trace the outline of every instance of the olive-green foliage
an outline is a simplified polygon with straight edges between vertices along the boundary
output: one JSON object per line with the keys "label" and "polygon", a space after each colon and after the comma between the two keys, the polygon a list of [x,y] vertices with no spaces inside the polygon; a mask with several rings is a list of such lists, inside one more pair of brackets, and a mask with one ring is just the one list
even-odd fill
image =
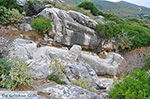
{"label": "olive-green foliage", "polygon": [[102,38],[107,39],[111,39],[111,38],[116,36],[118,34],[115,32],[113,32],[113,25],[111,24],[99,24],[96,26],[96,30],[97,32],[99,37]]}
{"label": "olive-green foliage", "polygon": [[8,12],[10,12],[10,16],[8,16],[9,23],[17,23],[23,18],[23,14],[22,16],[19,11],[17,9],[13,9]]}
{"label": "olive-green foliage", "polygon": [[7,75],[5,76],[9,75],[10,69],[11,71],[12,63],[11,62],[4,58],[0,59],[0,77],[3,75]]}
{"label": "olive-green foliage", "polygon": [[121,43],[122,41],[123,45],[127,43],[129,44],[127,45],[131,45],[127,47],[133,49],[135,48],[147,46],[150,46],[150,29],[137,25],[139,26],[137,26],[125,24],[98,24],[96,28],[96,30],[98,34],[99,37],[105,39],[112,39],[112,38],[117,40],[117,41]]}
{"label": "olive-green foliage", "polygon": [[124,81],[118,82],[118,83],[114,85],[113,89],[109,92],[109,97],[112,99],[150,99],[150,72],[143,70],[134,70],[134,71],[130,73],[127,77],[122,80]]}
{"label": "olive-green foliage", "polygon": [[54,81],[58,84],[62,84],[63,85],[68,83],[65,82],[60,80],[58,76],[56,75],[50,74],[52,75],[50,75],[47,77],[49,81],[50,80]]}
{"label": "olive-green foliage", "polygon": [[87,10],[90,10],[93,15],[97,16],[98,15],[102,15],[103,14],[102,11],[101,11],[95,6],[93,2],[87,1],[83,1],[85,2],[81,2],[78,6],[78,7],[83,8]]}
{"label": "olive-green foliage", "polygon": [[19,11],[16,9],[12,9],[12,10],[5,8],[7,7],[1,6],[0,7],[0,24],[4,24],[17,23],[23,18],[23,14],[22,16]]}
{"label": "olive-green foliage", "polygon": [[96,92],[96,88],[95,87],[91,87],[92,83],[93,82],[89,79],[87,78],[81,79],[80,77],[80,79],[72,81],[72,84],[75,85],[79,86],[90,91],[95,92]]}
{"label": "olive-green foliage", "polygon": [[33,28],[40,33],[46,33],[47,31],[52,29],[52,25],[49,19],[43,18],[37,18],[33,20],[31,25],[32,27]]}
{"label": "olive-green foliage", "polygon": [[131,49],[132,44],[131,39],[130,37],[129,39],[128,33],[127,35],[127,31],[126,33],[122,28],[121,34],[120,32],[115,38],[115,44],[118,48],[120,50]]}
{"label": "olive-green foliage", "polygon": [[12,61],[14,66],[14,68],[13,66],[9,72],[9,75],[2,75],[1,78],[2,79],[1,83],[0,83],[2,87],[5,87],[12,90],[18,89],[17,88],[22,86],[23,85],[29,85],[29,86],[31,85],[33,80],[32,81],[31,74],[28,72],[29,70],[26,63],[18,59],[16,59]]}
{"label": "olive-green foliage", "polygon": [[9,10],[5,7],[4,6],[0,6],[0,24],[3,24],[8,23],[8,18],[7,18],[10,14]]}
{"label": "olive-green foliage", "polygon": [[0,6],[3,6],[9,9],[14,9],[12,8],[19,9],[20,9],[19,5],[17,4],[16,0],[0,0]]}
{"label": "olive-green foliage", "polygon": [[119,32],[119,34],[121,30],[124,29],[124,31],[128,33],[127,35],[128,35],[131,40],[132,44],[131,48],[134,49],[135,48],[147,46],[150,46],[150,30],[144,27],[140,26],[135,26],[124,24],[119,24],[114,27],[114,32]]}
{"label": "olive-green foliage", "polygon": [[119,24],[122,24],[126,22],[121,18],[112,13],[104,13],[103,15],[107,21],[108,20],[113,21]]}

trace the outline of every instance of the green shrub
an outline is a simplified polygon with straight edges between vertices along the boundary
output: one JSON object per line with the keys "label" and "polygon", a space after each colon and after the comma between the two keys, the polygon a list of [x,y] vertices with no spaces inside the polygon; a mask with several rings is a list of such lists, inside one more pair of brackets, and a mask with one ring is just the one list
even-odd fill
{"label": "green shrub", "polygon": [[124,24],[117,24],[119,25],[115,25],[114,29],[114,33],[115,32],[121,33],[122,28],[125,32],[129,33],[127,34],[130,39],[132,43],[132,44],[131,48],[134,49],[140,47],[150,46],[150,30],[144,27],[140,26],[135,26]]}
{"label": "green shrub", "polygon": [[33,80],[32,81],[31,75],[28,71],[30,70],[27,68],[27,64],[24,62],[18,59],[15,59],[13,62],[14,68],[13,66],[9,72],[9,75],[3,75],[1,76],[2,80],[0,84],[1,84],[2,87],[5,87],[9,89],[14,90],[22,86],[26,86],[26,85],[30,86],[31,85]]}
{"label": "green shrub", "polygon": [[60,85],[68,84],[65,82],[60,80],[58,76],[56,75],[50,74],[52,75],[50,75],[47,77],[49,81],[50,80],[54,81],[58,84],[62,84]]}
{"label": "green shrub", "polygon": [[72,84],[75,85],[79,86],[90,91],[95,92],[96,92],[96,88],[95,87],[91,87],[92,83],[92,81],[90,79],[86,78],[82,79],[80,79],[72,81]]}
{"label": "green shrub", "polygon": [[2,6],[0,6],[0,24],[4,24],[9,23],[8,20],[8,16],[10,16],[10,12],[9,11],[6,7]]}
{"label": "green shrub", "polygon": [[123,29],[121,32],[121,33],[118,34],[115,38],[115,44],[119,50],[131,49],[132,44],[131,40],[128,35],[127,32],[126,33]]}
{"label": "green shrub", "polygon": [[99,37],[105,39],[111,39],[111,38],[116,36],[117,34],[117,32],[114,32],[113,29],[114,26],[111,24],[98,24],[96,27],[96,32],[97,32]]}
{"label": "green shrub", "polygon": [[102,15],[103,14],[102,11],[101,11],[95,6],[93,2],[87,1],[83,1],[85,2],[81,2],[78,6],[78,7],[83,8],[87,10],[90,10],[93,15],[97,16],[98,15]]}
{"label": "green shrub", "polygon": [[[118,44],[122,46],[123,49],[123,46],[127,43],[128,43],[126,47],[127,48],[136,49],[134,48],[143,47],[150,46],[150,29],[144,28],[146,27],[138,26],[134,26],[126,24],[98,24],[96,27],[97,34],[100,38],[107,39],[113,39],[117,40]],[[122,32],[123,31],[125,32]]]}
{"label": "green shrub", "polygon": [[46,33],[47,31],[52,29],[52,25],[49,19],[43,18],[37,18],[33,20],[31,25],[32,27],[33,28],[40,33]]}
{"label": "green shrub", "polygon": [[17,23],[23,18],[23,14],[22,16],[19,11],[16,9],[11,9],[13,10],[7,9],[5,8],[7,7],[1,6],[0,7],[0,24],[4,24]]}
{"label": "green shrub", "polygon": [[7,8],[8,9],[18,9],[19,11],[23,11],[22,10],[17,3],[16,0],[0,0],[0,6],[3,6]]}
{"label": "green shrub", "polygon": [[132,72],[127,76],[127,77],[123,79],[124,80],[114,85],[113,89],[109,92],[109,97],[112,99],[149,99],[150,97],[150,73],[148,71],[142,70],[136,70]]}
{"label": "green shrub", "polygon": [[103,15],[107,21],[108,20],[113,21],[119,24],[124,24],[125,22],[123,19],[112,13],[104,13]]}
{"label": "green shrub", "polygon": [[16,23],[21,22],[19,21],[23,18],[23,14],[22,16],[19,11],[17,9],[13,9],[8,12],[10,12],[10,16],[8,16],[9,23]]}
{"label": "green shrub", "polygon": [[4,59],[0,59],[0,77],[3,75],[7,75],[5,76],[9,75],[10,69],[11,71],[12,63],[7,60],[8,59],[2,58]]}

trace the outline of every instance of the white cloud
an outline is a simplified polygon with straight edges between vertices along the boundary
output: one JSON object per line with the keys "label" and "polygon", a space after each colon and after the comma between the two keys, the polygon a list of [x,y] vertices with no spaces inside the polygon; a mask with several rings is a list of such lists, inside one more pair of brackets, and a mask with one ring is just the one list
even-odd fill
{"label": "white cloud", "polygon": [[108,1],[115,2],[119,2],[121,0],[106,0]]}

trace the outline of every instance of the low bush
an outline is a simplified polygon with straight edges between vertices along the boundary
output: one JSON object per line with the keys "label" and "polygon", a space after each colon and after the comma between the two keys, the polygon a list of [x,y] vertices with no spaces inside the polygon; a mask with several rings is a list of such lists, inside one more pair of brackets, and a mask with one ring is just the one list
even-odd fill
{"label": "low bush", "polygon": [[[118,45],[123,45],[122,47],[122,49],[128,48],[129,49],[130,47],[130,50],[133,49],[141,47],[150,46],[150,30],[144,27],[140,26],[134,26],[126,24],[98,24],[96,28],[96,30],[98,34],[99,37],[105,39],[114,39],[118,42],[123,43]],[[126,43],[128,43],[126,47],[124,48],[123,47]]]}
{"label": "low bush", "polygon": [[0,7],[0,24],[4,24],[17,23],[23,18],[23,14],[22,16],[19,11],[16,9],[12,9],[12,10],[5,8],[7,7],[1,6]]}
{"label": "low bush", "polygon": [[50,74],[52,75],[50,75],[47,77],[49,81],[50,80],[54,81],[58,84],[64,85],[68,83],[65,82],[60,80],[58,76],[56,75]]}
{"label": "low bush", "polygon": [[112,13],[103,13],[103,15],[107,21],[108,20],[113,21],[119,24],[124,24],[125,22],[123,19]]}
{"label": "low bush", "polygon": [[8,16],[9,23],[16,23],[20,22],[20,21],[23,17],[22,13],[21,15],[20,13],[17,9],[13,9],[8,12],[10,12],[10,16]]}
{"label": "low bush", "polygon": [[52,25],[49,19],[43,18],[37,18],[33,20],[31,25],[33,29],[34,29],[38,32],[42,34],[43,33],[49,32],[47,31],[52,29]]}
{"label": "low bush", "polygon": [[150,72],[143,70],[134,70],[134,71],[130,73],[127,77],[122,80],[124,81],[118,82],[118,83],[114,85],[113,89],[109,92],[109,97],[112,99],[149,99],[150,97]]}
{"label": "low bush", "polygon": [[22,86],[27,86],[25,85],[29,86],[31,85],[33,80],[32,81],[31,75],[28,71],[30,70],[27,68],[27,64],[24,62],[18,59],[16,59],[12,61],[13,65],[14,65],[9,72],[9,75],[2,75],[1,78],[2,79],[1,83],[0,83],[2,87],[5,87],[12,90],[16,90],[16,89],[21,87]]}
{"label": "low bush", "polygon": [[150,57],[149,55],[146,59],[145,57],[144,66],[145,64],[144,68],[142,65],[141,67],[143,67],[143,68],[135,70],[134,70],[127,75],[120,83],[120,81],[115,84],[113,88],[109,93],[109,97],[112,99],[149,99],[150,97],[150,93],[149,95],[150,91]]}
{"label": "low bush", "polygon": [[9,11],[6,7],[2,6],[0,6],[0,24],[4,24],[8,23],[8,16],[10,16],[10,12]]}
{"label": "low bush", "polygon": [[78,6],[78,7],[83,8],[87,10],[90,10],[92,14],[96,16],[99,15],[103,15],[103,12],[101,11],[95,6],[93,2],[87,1],[83,1],[85,2],[81,2]]}
{"label": "low bush", "polygon": [[0,78],[3,74],[4,75],[8,76],[12,66],[12,63],[6,59],[5,58],[1,58],[3,59],[0,59]]}
{"label": "low bush", "polygon": [[17,9],[19,10],[20,9],[19,5],[18,5],[16,0],[0,0],[0,6],[3,6],[9,9],[14,9],[12,8]]}

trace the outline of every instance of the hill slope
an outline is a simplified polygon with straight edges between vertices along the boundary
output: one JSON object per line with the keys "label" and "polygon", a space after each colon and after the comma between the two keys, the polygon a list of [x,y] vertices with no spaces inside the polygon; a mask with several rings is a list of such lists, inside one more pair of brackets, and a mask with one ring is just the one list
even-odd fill
{"label": "hill slope", "polygon": [[[137,15],[142,15],[140,14],[145,15],[150,15],[150,9],[142,6],[140,6],[130,3],[124,1],[116,2],[117,3],[101,0],[89,0],[93,2],[94,2],[95,5],[101,10],[105,12],[112,13],[113,13],[119,16],[119,17],[126,18],[130,17],[131,18],[137,17]],[[63,1],[71,2],[77,4],[83,1],[86,1],[84,0],[65,0]]]}

